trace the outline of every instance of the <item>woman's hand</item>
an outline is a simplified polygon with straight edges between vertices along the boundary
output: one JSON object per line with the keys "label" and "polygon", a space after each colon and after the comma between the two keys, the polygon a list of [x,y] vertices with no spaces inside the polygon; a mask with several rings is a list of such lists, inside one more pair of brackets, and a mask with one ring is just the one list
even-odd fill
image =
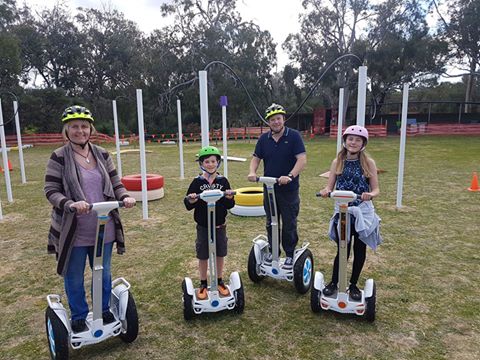
{"label": "woman's hand", "polygon": [[132,197],[125,197],[127,198],[123,199],[124,207],[127,208],[131,208],[135,206],[136,202],[136,200]]}
{"label": "woman's hand", "polygon": [[320,195],[324,198],[328,197],[329,195],[332,191],[328,188],[327,187],[325,188],[320,191]]}
{"label": "woman's hand", "polygon": [[90,204],[84,201],[77,201],[79,202],[75,202],[72,204],[70,206],[71,209],[75,209],[75,212],[78,214],[88,214],[90,211]]}

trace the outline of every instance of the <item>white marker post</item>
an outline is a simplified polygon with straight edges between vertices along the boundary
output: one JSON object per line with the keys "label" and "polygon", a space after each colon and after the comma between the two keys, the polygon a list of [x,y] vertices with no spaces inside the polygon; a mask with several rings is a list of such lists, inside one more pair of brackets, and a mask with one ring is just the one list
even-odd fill
{"label": "white marker post", "polygon": [[13,108],[15,116],[16,132],[17,138],[17,142],[19,154],[20,169],[21,173],[21,178],[22,184],[26,184],[26,179],[24,162],[23,151],[23,147],[21,135],[20,121],[19,120],[18,105],[17,101],[13,101]]}
{"label": "white marker post", "polygon": [[148,219],[148,209],[147,188],[146,167],[145,144],[144,118],[143,111],[143,105],[142,92],[141,88],[136,90],[137,102],[138,126],[140,153],[141,176],[142,194],[142,201],[143,219],[146,220]]}
{"label": "white marker post", "polygon": [[403,93],[402,108],[401,121],[400,144],[399,162],[398,173],[397,191],[396,208],[399,209],[402,207],[403,183],[404,171],[405,149],[406,141],[406,130],[408,110],[409,84],[405,83],[403,87]]}
{"label": "white marker post", "polygon": [[342,142],[343,144],[342,137],[343,126],[344,114],[344,88],[340,88],[339,91],[339,104],[338,109],[337,130],[337,150],[336,154],[338,154],[342,147]]}
{"label": "white marker post", "polygon": [[4,172],[6,187],[7,195],[7,199],[11,204],[13,201],[12,189],[11,185],[10,172],[8,165],[8,157],[4,125],[3,118],[3,114],[1,102],[0,98],[0,142],[2,149],[2,155]]}
{"label": "white marker post", "polygon": [[181,180],[185,179],[184,172],[184,165],[183,144],[183,137],[182,124],[181,107],[181,103],[180,99],[177,99],[177,107],[178,129],[178,137],[180,164],[180,178]]}
{"label": "white marker post", "polygon": [[116,149],[117,169],[117,172],[120,178],[122,178],[122,168],[121,159],[120,148],[119,129],[118,122],[117,109],[116,100],[113,100],[112,103],[113,112],[114,126],[115,137]]}
{"label": "white marker post", "polygon": [[359,66],[358,82],[358,86],[357,109],[357,120],[356,124],[365,127],[365,121],[366,99],[367,77],[367,66]]}
{"label": "white marker post", "polygon": [[226,109],[228,105],[228,101],[227,96],[221,96],[220,99],[220,105],[222,109],[222,131],[223,153],[223,157],[224,165],[223,163],[224,171],[224,175],[227,179],[228,177],[228,165],[227,138],[228,140],[227,133],[227,126]]}
{"label": "white marker post", "polygon": [[202,147],[209,146],[209,127],[208,104],[208,88],[207,71],[199,71],[199,81],[200,103],[201,127],[201,137]]}

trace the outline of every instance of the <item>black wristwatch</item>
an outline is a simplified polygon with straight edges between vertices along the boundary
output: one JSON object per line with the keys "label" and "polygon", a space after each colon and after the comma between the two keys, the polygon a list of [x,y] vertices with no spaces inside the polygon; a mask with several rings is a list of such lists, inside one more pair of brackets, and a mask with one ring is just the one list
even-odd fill
{"label": "black wristwatch", "polygon": [[289,173],[287,176],[293,181],[295,177],[294,177],[292,173]]}

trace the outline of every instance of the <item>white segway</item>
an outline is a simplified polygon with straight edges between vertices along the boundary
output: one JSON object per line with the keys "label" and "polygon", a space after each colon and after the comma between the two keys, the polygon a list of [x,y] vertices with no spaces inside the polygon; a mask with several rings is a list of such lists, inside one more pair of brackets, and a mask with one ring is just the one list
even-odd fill
{"label": "white segway", "polygon": [[294,250],[293,263],[293,267],[289,269],[284,269],[283,265],[286,259],[279,257],[279,220],[275,198],[275,193],[274,186],[279,179],[271,177],[260,177],[256,180],[266,185],[269,207],[271,216],[272,236],[272,263],[266,263],[264,259],[269,253],[269,248],[268,237],[262,234],[254,238],[248,261],[248,273],[249,277],[254,283],[258,283],[267,276],[275,279],[293,281],[296,289],[301,294],[307,293],[311,286],[314,266],[312,253],[308,248],[309,242],[305,243],[299,248]]}
{"label": "white segway", "polygon": [[[208,219],[208,241],[209,259],[208,261],[210,286],[207,288],[208,294],[207,298],[203,300],[199,300],[196,295],[196,290],[191,279],[187,277],[182,282],[184,313],[185,320],[191,320],[194,315],[198,315],[205,312],[206,313],[219,312],[225,310],[234,310],[238,313],[242,313],[244,309],[244,291],[240,276],[238,272],[234,272],[230,275],[229,284],[225,284],[229,291],[230,295],[226,296],[220,296],[218,289],[216,254],[216,235],[215,212],[216,202],[224,196],[226,192],[216,189],[214,190],[207,190],[198,195],[199,198],[207,203]],[[236,193],[232,191],[232,196]]]}
{"label": "white segway", "polygon": [[134,299],[129,290],[131,285],[123,278],[118,278],[112,281],[112,289],[110,301],[110,310],[114,316],[115,321],[109,324],[103,324],[102,313],[102,277],[103,267],[104,235],[105,225],[108,221],[108,215],[111,210],[124,206],[122,201],[113,201],[109,202],[99,202],[90,205],[91,209],[97,213],[97,229],[92,274],[92,305],[93,311],[88,314],[86,321],[87,330],[77,333],[72,332],[68,314],[62,303],[60,295],[51,294],[47,296],[48,306],[45,313],[46,331],[48,339],[51,359],[68,359],[70,346],[74,349],[78,349],[83,346],[101,342],[111,337],[118,336],[126,343],[131,343],[137,338],[138,330],[138,316]]}
{"label": "white segway", "polygon": [[313,312],[319,312],[322,310],[332,310],[341,313],[346,313],[355,314],[359,316],[365,316],[366,321],[373,322],[375,318],[376,288],[373,279],[367,279],[365,285],[364,290],[361,290],[361,300],[357,301],[351,299],[347,291],[347,248],[348,242],[351,238],[350,229],[350,216],[348,213],[348,203],[360,198],[360,196],[351,191],[334,191],[329,194],[329,197],[334,199],[339,207],[339,217],[337,229],[339,236],[339,263],[338,290],[331,296],[324,296],[323,291],[325,286],[324,277],[321,272],[316,272],[314,278],[314,282],[311,294],[311,308]]}

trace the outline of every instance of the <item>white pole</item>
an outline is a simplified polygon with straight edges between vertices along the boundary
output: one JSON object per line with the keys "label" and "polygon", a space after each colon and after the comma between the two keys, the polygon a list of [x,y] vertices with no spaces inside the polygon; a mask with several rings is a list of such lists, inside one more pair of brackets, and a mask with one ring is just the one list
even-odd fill
{"label": "white pole", "polygon": [[8,161],[7,148],[4,128],[3,115],[1,103],[1,98],[0,100],[0,138],[1,142],[0,142],[2,149],[2,155],[4,172],[6,187],[7,195],[7,199],[10,203],[13,202],[12,187],[11,189],[10,171],[8,165]]}
{"label": "white pole", "polygon": [[402,106],[401,123],[400,146],[399,163],[398,172],[397,195],[396,208],[398,209],[402,207],[403,178],[404,174],[405,147],[406,141],[406,130],[408,109],[409,83],[405,83],[403,87],[403,95]]}
{"label": "white pole", "polygon": [[19,154],[21,177],[22,184],[26,184],[26,179],[24,162],[23,151],[23,146],[22,142],[20,125],[18,109],[18,105],[17,101],[13,101],[13,108],[15,116],[16,131],[17,137],[17,142]]}
{"label": "white pole", "polygon": [[224,165],[223,163],[224,171],[224,175],[227,179],[228,177],[228,162],[227,139],[228,141],[227,134],[227,124],[226,111],[228,104],[227,96],[221,96],[220,103],[220,104],[222,108],[222,133],[223,153],[223,157]]}
{"label": "white pole", "polygon": [[177,99],[177,107],[178,129],[178,137],[180,164],[180,178],[181,180],[185,179],[184,172],[184,165],[183,144],[183,139],[182,124],[181,107],[181,103],[180,99]]}
{"label": "white pole", "polygon": [[148,207],[147,190],[146,167],[145,144],[144,118],[143,111],[143,107],[142,92],[141,88],[136,90],[137,100],[138,128],[139,135],[140,155],[141,174],[142,196],[142,201],[143,219],[146,220],[148,219]]}
{"label": "white pole", "polygon": [[342,133],[343,129],[344,111],[344,88],[340,88],[339,91],[339,100],[337,128],[337,150],[336,154],[338,154],[340,151],[342,147]]}
{"label": "white pole", "polygon": [[3,220],[2,206],[1,199],[0,200],[0,220]]}
{"label": "white pole", "polygon": [[365,126],[365,121],[366,99],[367,77],[367,66],[359,66],[358,88],[357,109],[357,125]]}
{"label": "white pole", "polygon": [[201,128],[201,137],[202,147],[209,146],[209,127],[208,106],[208,102],[207,71],[199,71],[199,80],[200,102]]}
{"label": "white pole", "polygon": [[113,110],[114,128],[115,135],[116,149],[117,168],[117,172],[120,178],[122,178],[122,166],[121,161],[120,146],[119,129],[118,122],[117,109],[116,100],[113,100],[112,103]]}

